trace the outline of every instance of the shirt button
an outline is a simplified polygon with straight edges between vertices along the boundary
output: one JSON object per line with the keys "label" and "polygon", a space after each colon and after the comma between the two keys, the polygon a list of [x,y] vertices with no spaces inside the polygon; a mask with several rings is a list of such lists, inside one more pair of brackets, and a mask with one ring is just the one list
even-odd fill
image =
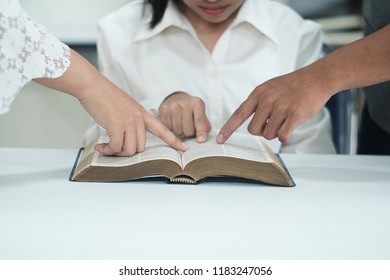
{"label": "shirt button", "polygon": [[218,71],[216,70],[211,70],[209,73],[212,79],[216,80],[217,78],[218,80]]}

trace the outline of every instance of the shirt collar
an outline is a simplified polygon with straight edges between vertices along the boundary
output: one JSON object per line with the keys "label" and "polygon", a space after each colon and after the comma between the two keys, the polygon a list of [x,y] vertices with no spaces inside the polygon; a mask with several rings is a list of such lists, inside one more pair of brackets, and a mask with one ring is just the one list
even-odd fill
{"label": "shirt collar", "polygon": [[262,8],[258,8],[256,7],[258,0],[245,0],[231,26],[237,26],[243,23],[249,23],[260,32],[263,34],[276,44],[278,43],[277,33],[275,28],[275,24],[272,20],[270,16],[269,9],[267,9],[266,1],[260,0],[261,2],[265,2]]}
{"label": "shirt collar", "polygon": [[[231,26],[234,27],[246,22],[250,24],[276,44],[278,43],[275,27],[264,4],[264,9],[259,9],[255,7],[257,0],[245,0],[236,17]],[[179,10],[173,1],[168,1],[167,9],[160,23],[152,29],[149,26],[150,16],[144,18],[143,24],[140,28],[135,38],[135,41],[139,41],[148,39],[157,35],[170,27],[174,26],[184,30],[190,30],[191,28],[190,24],[183,14]],[[151,8],[147,7],[146,13],[151,14]]]}
{"label": "shirt collar", "polygon": [[[168,1],[167,7],[163,17],[161,21],[152,29],[148,26],[151,19],[151,16],[144,17],[143,25],[140,28],[135,38],[135,41],[139,41],[148,39],[157,35],[162,32],[166,29],[173,26],[185,30],[189,30],[190,28],[189,23],[186,19],[184,15],[180,12],[177,6],[172,1]],[[151,7],[147,7],[146,13],[150,15],[152,14]]]}

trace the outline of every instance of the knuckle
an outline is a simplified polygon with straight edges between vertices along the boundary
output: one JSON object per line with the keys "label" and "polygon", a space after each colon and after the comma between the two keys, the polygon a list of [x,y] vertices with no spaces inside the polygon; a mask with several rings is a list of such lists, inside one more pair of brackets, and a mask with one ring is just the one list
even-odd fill
{"label": "knuckle", "polygon": [[183,133],[182,129],[180,128],[173,128],[173,130],[172,130],[175,134],[180,135],[184,134]]}
{"label": "knuckle", "polygon": [[145,146],[144,145],[142,146],[137,149],[138,154],[139,153],[146,151],[145,150]]}
{"label": "knuckle", "polygon": [[154,128],[154,130],[153,134],[157,136],[157,137],[161,137],[161,136],[166,134],[170,132],[170,128],[169,130],[164,122],[161,122],[165,125],[160,125]]}
{"label": "knuckle", "polygon": [[199,125],[200,124],[207,124],[208,122],[208,120],[206,116],[202,114],[197,116],[196,115],[194,122],[195,120],[195,123]]}
{"label": "knuckle", "polygon": [[284,143],[288,141],[288,135],[283,131],[284,132],[279,132],[278,135],[277,135],[280,142]]}
{"label": "knuckle", "polygon": [[263,137],[268,140],[272,140],[274,137],[272,133],[268,131],[266,131],[263,133]]}
{"label": "knuckle", "polygon": [[121,152],[121,148],[119,147],[115,147],[111,148],[111,153],[113,154],[117,154]]}
{"label": "knuckle", "polygon": [[192,102],[197,106],[205,106],[205,104],[203,100],[201,98],[197,97],[192,97]]}
{"label": "knuckle", "polygon": [[183,132],[184,136],[189,137],[194,136],[195,134],[195,127],[191,126],[186,126],[183,128]]}
{"label": "knuckle", "polygon": [[274,108],[275,106],[275,102],[272,98],[272,97],[268,95],[269,96],[267,96],[261,100],[262,101],[258,103],[261,105],[261,108]]}
{"label": "knuckle", "polygon": [[136,151],[136,149],[135,148],[131,148],[123,152],[127,155],[125,156],[131,156],[135,155]]}
{"label": "knuckle", "polygon": [[244,115],[245,115],[243,109],[241,105],[240,107],[235,110],[233,114],[233,117],[239,120],[243,120],[245,118]]}
{"label": "knuckle", "polygon": [[260,131],[253,126],[255,125],[250,124],[247,129],[250,134],[255,135],[260,135]]}
{"label": "knuckle", "polygon": [[159,109],[159,113],[160,117],[162,115],[167,115],[169,112],[170,111],[168,106],[166,105],[161,105]]}
{"label": "knuckle", "polygon": [[285,105],[287,104],[283,103],[279,103],[281,102],[274,104],[273,112],[277,114],[284,114],[289,111],[289,107]]}
{"label": "knuckle", "polygon": [[143,118],[143,113],[141,111],[137,110],[136,110],[132,112],[132,116],[133,115],[135,119]]}
{"label": "knuckle", "polygon": [[190,110],[192,110],[193,104],[187,100],[185,101],[179,102],[173,105],[172,112],[175,114],[179,114],[183,115],[184,114]]}
{"label": "knuckle", "polygon": [[193,129],[192,131],[188,130],[186,131],[183,132],[183,133],[185,137],[191,137],[195,135],[195,131]]}

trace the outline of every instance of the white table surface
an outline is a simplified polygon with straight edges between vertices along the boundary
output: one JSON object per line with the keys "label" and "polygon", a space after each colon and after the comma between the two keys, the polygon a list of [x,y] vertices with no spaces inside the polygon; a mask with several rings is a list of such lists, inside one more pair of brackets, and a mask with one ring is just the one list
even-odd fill
{"label": "white table surface", "polygon": [[305,155],[286,155],[282,156],[297,185],[294,189],[251,184],[206,182],[198,185],[173,185],[162,182],[110,183],[79,183],[67,181],[76,155],[77,150],[33,149],[14,149],[0,148],[0,259],[390,259],[390,157]]}

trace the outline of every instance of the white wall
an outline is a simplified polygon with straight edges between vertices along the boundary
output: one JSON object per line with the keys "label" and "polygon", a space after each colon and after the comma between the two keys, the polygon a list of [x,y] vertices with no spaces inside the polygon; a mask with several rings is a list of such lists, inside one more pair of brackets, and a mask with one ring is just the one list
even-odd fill
{"label": "white wall", "polygon": [[62,40],[69,44],[88,44],[95,43],[97,31],[96,24],[99,19],[105,15],[117,9],[132,0],[20,0],[20,3],[32,18],[48,27]]}
{"label": "white wall", "polygon": [[76,148],[80,147],[83,134],[90,122],[89,116],[82,108],[76,99],[68,95],[48,89],[35,83],[29,83],[21,92],[12,105],[10,112],[0,116],[0,129],[1,133],[0,140],[0,147],[26,147],[49,148]]}

